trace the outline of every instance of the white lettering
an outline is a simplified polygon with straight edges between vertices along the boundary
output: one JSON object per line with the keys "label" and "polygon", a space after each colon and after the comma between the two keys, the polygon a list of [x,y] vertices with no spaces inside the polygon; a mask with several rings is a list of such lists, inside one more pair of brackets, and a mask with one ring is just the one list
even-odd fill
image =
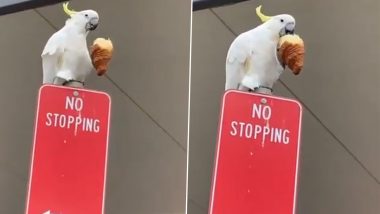
{"label": "white lettering", "polygon": [[75,101],[75,108],[77,111],[81,111],[83,107],[83,100],[81,98],[77,98]]}
{"label": "white lettering", "polygon": [[75,109],[77,111],[81,111],[83,107],[83,100],[81,98],[77,97],[71,97],[67,96],[66,99],[66,103],[65,108],[68,109],[74,110]]}
{"label": "white lettering", "polygon": [[68,116],[68,128],[70,128],[73,123],[74,123],[75,119],[73,116]]}
{"label": "white lettering", "polygon": [[100,120],[95,118],[88,118],[79,116],[67,115],[55,113],[47,113],[46,116],[45,125],[49,127],[62,128],[66,129],[75,128],[75,131],[80,130],[84,132],[92,132],[99,133],[100,131]]}
{"label": "white lettering", "polygon": [[65,109],[69,109],[70,108],[72,110],[74,110],[74,97],[69,97],[68,95],[66,98],[66,102]]}
{"label": "white lettering", "polygon": [[97,119],[95,120],[94,121],[94,132],[97,133],[100,131],[100,124],[99,126],[100,121]]}
{"label": "white lettering", "polygon": [[[264,143],[264,141],[269,141],[273,143],[277,143],[288,144],[290,143],[290,137],[289,139],[290,132],[288,129],[284,129],[275,127],[272,127],[268,124],[264,126],[262,125],[243,122],[233,121],[229,124],[231,124],[230,132],[229,132],[231,136],[241,138],[252,139],[256,140],[257,139],[262,139]],[[98,125],[99,121],[94,120],[94,121],[85,121],[87,131],[91,131],[98,132]]]}
{"label": "white lettering", "polygon": [[257,139],[258,137],[258,133],[259,135],[262,131],[262,127],[259,125],[255,125],[255,128],[254,139]]}
{"label": "white lettering", "polygon": [[283,141],[284,144],[289,144],[289,130],[285,129],[287,130],[284,130]]}
{"label": "white lettering", "polygon": [[60,115],[59,120],[59,126],[62,128],[64,128],[66,123],[66,119],[65,115]]}
{"label": "white lettering", "polygon": [[[69,129],[73,129],[74,132],[77,133],[77,131],[90,132],[100,133],[100,120],[95,118],[90,118],[82,117],[81,113],[78,115],[69,115],[56,113],[52,113],[48,112],[46,115],[45,125],[49,127]],[[82,111],[84,103],[82,99],[78,97],[74,97],[66,96],[65,105],[65,109],[78,111]],[[237,132],[237,129],[234,130]]]}
{"label": "white lettering", "polygon": [[238,123],[240,124],[240,135],[238,136],[242,137],[244,132],[244,127],[245,123],[243,122]]}
{"label": "white lettering", "polygon": [[86,124],[86,128],[85,129],[86,131],[90,131],[91,132],[92,131],[93,123],[92,124],[93,121],[88,119],[84,121],[86,122],[83,124]]}
{"label": "white lettering", "polygon": [[264,118],[262,119],[269,120],[271,117],[271,110],[270,106],[264,106],[262,109],[262,105],[253,104],[252,113],[252,118],[256,118],[257,117],[259,119]]}
{"label": "white lettering", "polygon": [[282,134],[282,130],[280,129],[275,129],[275,137],[274,142],[278,142],[277,143],[281,142]]}
{"label": "white lettering", "polygon": [[247,123],[249,124],[246,125],[245,132],[245,137],[247,138],[251,138],[252,136],[253,129],[252,124]]}
{"label": "white lettering", "polygon": [[268,106],[264,106],[263,113],[262,115],[264,120],[269,120],[271,117],[271,108]]}
{"label": "white lettering", "polygon": [[231,128],[234,129],[230,131],[230,133],[232,136],[236,136],[237,132],[237,131],[236,127],[237,123],[236,121],[232,121],[231,124]]}
{"label": "white lettering", "polygon": [[82,122],[82,121],[81,117],[76,117],[75,122],[75,129],[79,128],[78,127]]}
{"label": "white lettering", "polygon": [[271,129],[271,134],[270,141],[273,142],[274,140],[274,128]]}
{"label": "white lettering", "polygon": [[54,127],[57,127],[58,118],[59,114],[55,113],[54,114]]}
{"label": "white lettering", "polygon": [[52,114],[53,113],[47,113],[46,116],[47,120],[45,124],[47,125],[45,126],[51,126],[52,124],[51,118]]}
{"label": "white lettering", "polygon": [[262,105],[259,105],[259,107],[255,104],[253,104],[252,117],[252,118],[256,118],[256,117],[260,119],[261,119]]}
{"label": "white lettering", "polygon": [[270,130],[269,126],[265,126],[264,129],[263,135],[264,139],[270,132]]}

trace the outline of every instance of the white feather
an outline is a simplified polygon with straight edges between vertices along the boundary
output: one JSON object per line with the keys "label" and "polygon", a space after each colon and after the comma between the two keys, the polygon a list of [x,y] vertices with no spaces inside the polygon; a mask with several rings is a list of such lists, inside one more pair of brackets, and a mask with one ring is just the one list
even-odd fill
{"label": "white feather", "polygon": [[284,69],[277,59],[277,53],[276,55],[278,41],[279,39],[278,32],[271,31],[265,24],[263,24],[251,30],[241,34],[234,40],[229,49],[226,61],[226,82],[225,89],[240,89],[245,88],[254,90],[256,87],[263,86],[272,88],[275,81],[277,80]]}
{"label": "white feather", "polygon": [[[67,80],[74,80],[84,82],[86,77],[89,75],[93,67],[89,52],[88,50],[86,38],[88,33],[85,28],[87,20],[83,17],[90,17],[87,14],[90,14],[94,17],[99,17],[95,11],[84,11],[82,12],[78,12],[77,15],[66,21],[65,26],[51,36],[46,44],[41,56],[42,57],[43,73],[43,84],[48,83],[52,84],[57,77]],[[87,16],[84,16],[85,13]]]}

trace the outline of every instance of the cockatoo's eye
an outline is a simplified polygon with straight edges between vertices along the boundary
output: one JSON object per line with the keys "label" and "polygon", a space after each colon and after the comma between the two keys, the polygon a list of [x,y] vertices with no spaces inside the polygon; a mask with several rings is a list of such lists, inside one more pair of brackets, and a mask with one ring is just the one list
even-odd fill
{"label": "cockatoo's eye", "polygon": [[284,19],[279,20],[283,23],[284,21]]}
{"label": "cockatoo's eye", "polygon": [[88,14],[85,14],[86,19],[88,16]]}

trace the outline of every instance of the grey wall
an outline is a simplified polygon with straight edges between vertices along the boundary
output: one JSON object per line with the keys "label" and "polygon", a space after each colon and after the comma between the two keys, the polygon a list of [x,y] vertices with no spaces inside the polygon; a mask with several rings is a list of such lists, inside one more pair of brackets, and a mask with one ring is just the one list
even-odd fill
{"label": "grey wall", "polygon": [[[111,95],[113,103],[112,112],[107,183],[106,206],[106,213],[134,213],[138,214],[163,213],[185,213],[187,116],[188,100],[189,43],[190,29],[191,1],[166,0],[162,1],[115,1],[88,0],[86,1],[72,1],[71,5],[74,10],[93,9],[98,11],[101,17],[101,22],[97,30],[87,39],[91,43],[96,36],[109,37],[113,40],[115,48],[114,58],[111,62],[108,77],[98,77],[93,73],[88,81],[87,88],[105,91]],[[0,17],[0,25],[2,29],[0,35],[0,61],[2,77],[0,81],[0,178],[0,213],[23,213],[26,196],[29,163],[33,138],[33,129],[37,95],[42,79],[40,54],[47,40],[55,30],[63,25],[66,18],[60,5],[47,7]]]}
{"label": "grey wall", "polygon": [[380,41],[380,2],[376,0],[315,1],[287,0],[280,1],[268,0],[266,1],[251,1],[230,6],[197,12],[193,13],[192,75],[189,159],[189,214],[207,213],[211,174],[213,162],[221,97],[224,89],[225,59],[228,48],[235,36],[258,25],[259,21],[254,12],[258,5],[263,4],[263,11],[269,15],[288,13],[294,15],[297,21],[297,33],[304,38],[306,45],[306,66],[300,76],[294,76],[287,71],[275,87],[275,95],[296,98],[304,104],[304,111],[298,203],[297,207],[298,213],[317,214],[323,213],[346,214],[355,214],[359,213],[374,214],[380,213],[380,155],[380,99],[379,95],[380,81]]}

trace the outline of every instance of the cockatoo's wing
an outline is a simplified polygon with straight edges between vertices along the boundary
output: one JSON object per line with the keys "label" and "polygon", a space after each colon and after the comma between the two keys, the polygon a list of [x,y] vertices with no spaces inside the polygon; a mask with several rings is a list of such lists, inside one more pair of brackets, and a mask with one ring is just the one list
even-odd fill
{"label": "cockatoo's wing", "polygon": [[239,37],[232,43],[227,55],[226,64],[226,83],[225,88],[226,90],[231,89],[238,89],[241,82],[245,74],[250,70],[252,63],[252,50],[247,49],[247,46],[243,47],[242,46],[241,41],[237,40],[240,39]]}
{"label": "cockatoo's wing", "polygon": [[63,34],[58,31],[58,32],[52,35],[45,46],[45,47],[41,56],[42,57],[43,71],[43,83],[53,83],[56,76],[57,71],[58,71],[60,66],[62,63],[62,59],[64,51],[64,46],[65,38],[64,34]]}

